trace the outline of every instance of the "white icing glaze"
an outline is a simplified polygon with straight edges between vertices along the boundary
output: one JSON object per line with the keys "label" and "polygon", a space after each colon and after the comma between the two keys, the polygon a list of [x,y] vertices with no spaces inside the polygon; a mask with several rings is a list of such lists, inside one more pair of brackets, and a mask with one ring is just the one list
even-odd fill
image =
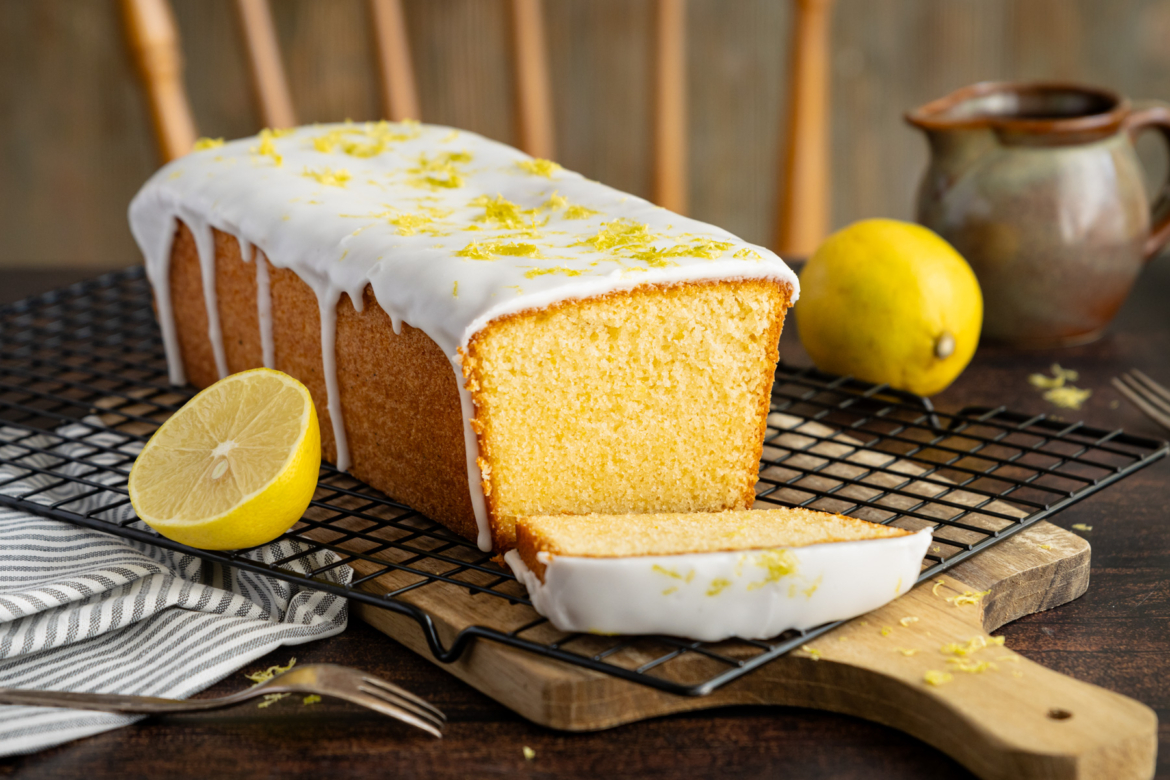
{"label": "white icing glaze", "polygon": [[[477,440],[470,425],[475,409],[462,377],[459,350],[489,321],[510,313],[648,284],[743,278],[773,279],[789,285],[794,302],[798,289],[796,277],[778,256],[710,225],[690,220],[563,169],[535,166],[524,153],[474,134],[433,125],[347,124],[311,126],[236,141],[190,154],[163,167],[139,192],[130,206],[131,229],[144,255],[156,296],[172,382],[184,381],[169,292],[169,259],[176,217],[192,230],[199,253],[211,341],[220,375],[227,371],[215,299],[212,227],[237,237],[253,258],[261,251],[275,267],[293,270],[317,295],[321,316],[323,367],[340,468],[348,465],[345,429],[338,396],[333,353],[336,303],[344,292],[360,311],[367,285],[399,333],[403,321],[425,332],[451,359],[461,397],[470,490],[478,524],[480,548],[490,549],[490,535],[477,460]],[[271,319],[257,262],[258,299],[265,364],[271,360]]]}
{"label": "white icing glaze", "polygon": [[716,642],[727,638],[768,639],[790,629],[807,629],[832,621],[851,618],[876,609],[912,589],[920,572],[922,561],[932,537],[928,528],[911,535],[871,540],[827,543],[781,549],[612,558],[561,556],[538,553],[538,558],[546,567],[543,583],[525,564],[516,549],[505,553],[505,561],[525,586],[536,610],[561,630],[611,634],[662,634]]}

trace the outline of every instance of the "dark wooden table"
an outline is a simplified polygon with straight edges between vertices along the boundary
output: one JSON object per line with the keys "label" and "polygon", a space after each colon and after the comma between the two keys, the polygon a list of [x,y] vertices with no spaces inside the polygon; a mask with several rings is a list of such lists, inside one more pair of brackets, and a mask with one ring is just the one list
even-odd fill
{"label": "dark wooden table", "polygon": [[[308,706],[289,698],[265,710],[247,706],[221,714],[160,718],[26,757],[0,759],[0,776],[77,778],[180,777],[479,777],[518,774],[549,777],[838,778],[959,778],[971,775],[944,754],[896,731],[861,720],[810,710],[738,707],[663,718],[593,734],[563,734],[532,725],[355,619],[343,635],[305,646],[279,650],[249,669],[284,662],[332,662],[362,667],[424,695],[447,713],[452,723],[443,741],[349,706],[326,703]],[[1165,460],[1055,517],[1058,525],[1086,524],[1093,547],[1092,583],[1085,597],[1057,609],[1029,617],[1002,629],[1010,647],[1051,668],[1140,700],[1156,710],[1161,721],[1158,777],[1170,775],[1170,462]],[[1152,263],[1108,335],[1098,343],[1054,353],[1025,353],[984,345],[965,374],[935,401],[943,409],[1002,404],[1030,413],[1049,412],[1160,439],[1169,435],[1132,408],[1109,386],[1109,378],[1135,365],[1170,386],[1170,257]],[[1051,410],[1026,380],[1029,373],[1046,369],[1054,361],[1082,372],[1079,384],[1094,391],[1082,412]],[[0,302],[81,278],[76,273],[0,273]],[[807,362],[793,328],[783,337],[782,354],[791,363]],[[215,686],[207,695],[226,694],[248,684],[240,674]],[[524,745],[537,751],[531,762],[522,757]]]}

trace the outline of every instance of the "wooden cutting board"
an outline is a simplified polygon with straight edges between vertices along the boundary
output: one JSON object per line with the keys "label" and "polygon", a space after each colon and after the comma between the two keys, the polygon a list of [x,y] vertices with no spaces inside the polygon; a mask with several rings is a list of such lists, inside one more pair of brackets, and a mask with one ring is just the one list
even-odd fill
{"label": "wooden cutting board", "polygon": [[[1145,778],[1154,773],[1157,719],[1152,710],[1137,701],[1057,673],[994,644],[962,657],[940,651],[950,642],[964,647],[1018,617],[1057,607],[1083,594],[1088,587],[1090,548],[1085,539],[1043,521],[962,564],[936,582],[923,584],[894,602],[816,639],[810,649],[780,658],[705,697],[681,697],[487,641],[476,641],[458,661],[443,666],[451,673],[534,722],[556,729],[575,731],[603,729],[659,715],[736,704],[772,704],[818,708],[862,717],[900,729],[946,752],[982,778]],[[410,592],[404,597],[430,612],[445,642],[467,625],[478,623],[517,628],[533,619],[531,609],[490,595],[469,595],[468,589],[439,583]],[[427,658],[433,658],[414,620],[359,603],[355,610],[362,619]],[[930,670],[951,674],[951,679],[936,686],[923,681]],[[962,672],[948,658],[974,668],[983,660],[995,665],[980,672]],[[692,653],[696,675],[711,672],[700,655]],[[990,591],[978,600],[954,597]],[[369,584],[371,591],[384,593],[387,584]]]}

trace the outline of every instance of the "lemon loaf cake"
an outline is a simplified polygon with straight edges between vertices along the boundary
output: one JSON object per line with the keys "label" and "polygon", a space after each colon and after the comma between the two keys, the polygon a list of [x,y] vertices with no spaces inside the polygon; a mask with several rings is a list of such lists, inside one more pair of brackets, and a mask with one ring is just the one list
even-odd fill
{"label": "lemon loaf cake", "polygon": [[305,383],[317,403],[325,459],[480,544],[502,552],[514,545],[513,517],[532,514],[718,511],[751,506],[781,328],[798,290],[795,274],[771,252],[475,134],[435,126],[381,123],[308,126],[225,143],[203,139],[194,152],[163,167],[140,191],[129,208],[132,231],[145,257],[173,382],[206,386],[227,374],[262,365],[281,370]]}
{"label": "lemon loaf cake", "polygon": [[730,638],[767,639],[790,629],[804,629],[870,612],[906,592],[915,584],[932,535],[929,529],[915,532],[802,508],[689,514],[523,516],[516,521],[517,547],[504,555],[507,563],[527,589],[535,609],[561,630],[613,634],[665,634],[707,641]]}

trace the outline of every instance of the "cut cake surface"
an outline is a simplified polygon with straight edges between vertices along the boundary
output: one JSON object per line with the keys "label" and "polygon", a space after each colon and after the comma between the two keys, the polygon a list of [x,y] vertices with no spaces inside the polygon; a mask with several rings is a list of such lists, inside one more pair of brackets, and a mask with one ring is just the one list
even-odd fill
{"label": "cut cake surface", "polygon": [[526,565],[541,577],[545,566],[538,558],[540,551],[554,555],[599,558],[633,557],[796,547],[832,542],[888,538],[910,535],[910,531],[845,516],[798,508],[765,509],[686,514],[561,515],[520,517],[516,522],[517,548]]}

